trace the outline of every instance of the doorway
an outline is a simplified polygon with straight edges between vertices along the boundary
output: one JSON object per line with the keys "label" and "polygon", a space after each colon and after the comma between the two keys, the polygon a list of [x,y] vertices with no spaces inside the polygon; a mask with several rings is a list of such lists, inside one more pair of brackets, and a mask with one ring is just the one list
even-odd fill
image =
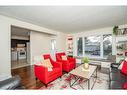
{"label": "doorway", "polygon": [[23,28],[15,26],[11,26],[11,69],[21,68],[22,67],[29,66],[30,64],[30,30]]}

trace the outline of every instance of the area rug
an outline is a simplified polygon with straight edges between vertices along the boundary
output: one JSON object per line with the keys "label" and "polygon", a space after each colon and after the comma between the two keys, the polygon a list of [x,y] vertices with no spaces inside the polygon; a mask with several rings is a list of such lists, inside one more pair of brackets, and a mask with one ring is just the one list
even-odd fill
{"label": "area rug", "polygon": [[[81,78],[71,87],[70,86],[70,81],[73,83],[75,81],[75,77],[73,75],[67,74],[65,74],[61,77],[63,78],[59,78],[49,84],[48,84],[47,88],[44,86],[39,89],[42,90],[81,90],[85,89],[88,90],[88,81],[87,83],[85,79]],[[98,75],[94,85],[93,87],[93,91],[94,89],[96,90],[97,88],[97,90],[101,89],[105,90],[108,89],[109,85],[109,78],[108,74],[103,74],[105,73],[98,72],[97,76]],[[91,88],[93,83],[94,83],[95,78],[93,76],[90,80],[90,88]]]}

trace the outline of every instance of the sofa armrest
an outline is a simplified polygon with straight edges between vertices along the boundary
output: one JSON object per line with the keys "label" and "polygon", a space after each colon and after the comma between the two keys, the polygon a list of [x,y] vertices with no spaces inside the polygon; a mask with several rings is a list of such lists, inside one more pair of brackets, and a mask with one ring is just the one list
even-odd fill
{"label": "sofa armrest", "polygon": [[66,61],[67,60],[62,60],[62,66],[65,67],[69,68],[69,64],[70,65],[68,60]]}
{"label": "sofa armrest", "polygon": [[74,66],[75,68],[76,66],[76,58],[72,57],[68,57],[69,62],[73,62]]}
{"label": "sofa armrest", "polygon": [[45,66],[34,65],[35,76],[40,80],[44,79],[45,80],[46,80],[48,71],[48,68],[44,67]]}
{"label": "sofa armrest", "polygon": [[121,64],[119,63],[111,63],[111,68],[119,68],[117,67]]}
{"label": "sofa armrest", "polygon": [[68,57],[66,58],[70,61],[75,61],[76,59],[72,57]]}
{"label": "sofa armrest", "polygon": [[16,89],[21,88],[21,78],[17,75],[15,76],[14,76],[8,79],[1,81],[0,82],[0,89],[7,90]]}
{"label": "sofa armrest", "polygon": [[37,65],[35,64],[34,66],[35,74],[36,72],[40,74],[44,74],[48,72],[48,68],[44,67],[45,66]]}

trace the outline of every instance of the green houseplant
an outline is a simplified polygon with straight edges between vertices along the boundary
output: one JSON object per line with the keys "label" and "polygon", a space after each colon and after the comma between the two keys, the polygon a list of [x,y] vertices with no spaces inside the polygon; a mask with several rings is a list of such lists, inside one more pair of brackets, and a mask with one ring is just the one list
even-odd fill
{"label": "green houseplant", "polygon": [[113,33],[114,35],[118,35],[118,29],[119,27],[118,26],[114,26],[113,29]]}
{"label": "green houseplant", "polygon": [[88,57],[84,57],[82,60],[84,64],[84,69],[88,69],[89,67],[89,58]]}

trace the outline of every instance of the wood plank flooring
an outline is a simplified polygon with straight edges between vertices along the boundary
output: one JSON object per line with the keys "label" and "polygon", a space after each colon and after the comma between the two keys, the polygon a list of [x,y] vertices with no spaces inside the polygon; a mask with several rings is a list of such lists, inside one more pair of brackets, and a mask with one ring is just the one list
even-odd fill
{"label": "wood plank flooring", "polygon": [[22,85],[25,86],[26,89],[38,89],[43,86],[45,85],[38,80],[36,82],[34,72],[34,67],[32,66],[27,66],[25,67],[14,69],[12,69],[12,76],[17,75],[19,75],[21,78]]}

